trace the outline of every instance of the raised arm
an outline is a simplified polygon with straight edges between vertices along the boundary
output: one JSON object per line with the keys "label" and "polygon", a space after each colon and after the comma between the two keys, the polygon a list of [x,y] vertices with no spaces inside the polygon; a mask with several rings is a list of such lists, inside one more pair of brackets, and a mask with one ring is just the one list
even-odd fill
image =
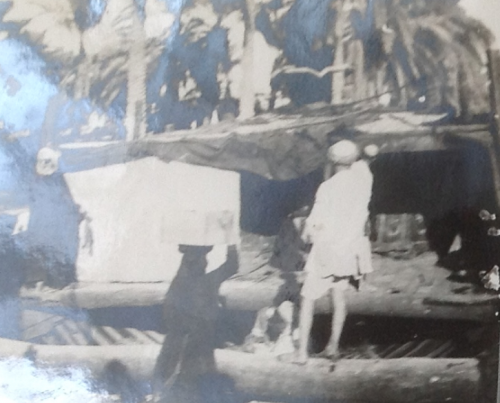
{"label": "raised arm", "polygon": [[206,275],[217,287],[223,282],[232,276],[237,273],[239,265],[239,260],[238,253],[236,245],[229,245],[227,249],[227,256],[226,260],[220,267]]}

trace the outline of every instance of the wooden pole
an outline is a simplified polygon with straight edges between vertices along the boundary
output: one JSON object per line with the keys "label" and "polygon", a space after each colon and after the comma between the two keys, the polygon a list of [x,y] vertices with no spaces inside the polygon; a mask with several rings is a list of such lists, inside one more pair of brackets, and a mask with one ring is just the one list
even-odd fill
{"label": "wooden pole", "polygon": [[253,83],[254,78],[255,60],[256,55],[255,52],[255,37],[256,27],[255,29],[256,5],[254,0],[245,0],[244,4],[247,12],[245,18],[245,41],[242,61],[243,77],[238,119],[241,120],[249,119],[255,115],[255,89]]}
{"label": "wooden pole", "polygon": [[354,39],[351,45],[351,50],[352,48],[354,63],[353,61],[355,79],[354,80],[354,101],[363,101],[367,96],[367,79],[365,75],[365,62],[364,49],[362,40],[358,39]]}
{"label": "wooden pole", "polygon": [[342,104],[343,98],[344,83],[345,77],[345,72],[339,69],[340,66],[344,65],[344,46],[343,35],[347,17],[344,8],[345,0],[336,1],[336,18],[334,32],[335,44],[333,66],[335,70],[332,76],[331,99],[331,105],[338,105]]}
{"label": "wooden pole", "polygon": [[[332,372],[330,361],[313,359],[305,366],[283,363],[274,359],[240,352],[224,350],[216,350],[215,355],[218,371],[234,380],[236,389],[244,394],[272,400],[287,398],[350,402],[418,403],[437,402],[464,403],[479,401],[481,375],[477,359],[450,359],[406,358],[386,360],[340,360]],[[72,366],[84,367],[96,376],[108,375],[112,368],[125,368],[133,380],[147,380],[151,378],[154,365],[161,346],[59,346],[37,345],[3,339],[0,342],[0,358],[29,355],[37,366]]]}
{"label": "wooden pole", "polygon": [[490,157],[492,165],[496,199],[498,208],[500,208],[500,126],[500,50],[496,49],[490,49],[488,52],[488,66],[490,78],[490,94],[491,116],[490,129],[493,142],[493,147],[490,147]]}
{"label": "wooden pole", "polygon": [[[490,129],[493,142],[493,147],[489,147],[490,158],[492,165],[497,209],[497,213],[500,212],[500,49],[496,48],[488,50],[488,68],[490,80],[490,96],[491,114]],[[497,376],[498,380],[497,385],[497,401],[500,401],[500,371],[498,371]],[[500,357],[495,361],[493,359],[494,364],[498,365]]]}

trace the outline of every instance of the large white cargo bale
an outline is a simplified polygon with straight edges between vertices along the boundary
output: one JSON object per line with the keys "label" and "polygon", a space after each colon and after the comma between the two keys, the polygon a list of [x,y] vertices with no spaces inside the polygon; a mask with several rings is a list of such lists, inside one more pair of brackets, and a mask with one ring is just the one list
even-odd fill
{"label": "large white cargo bale", "polygon": [[226,246],[230,244],[239,244],[240,188],[239,173],[175,162],[166,163],[153,156],[140,160],[73,173],[66,174],[65,178],[73,198],[87,218],[80,223],[79,250],[76,264],[78,280],[84,282],[139,282],[168,281],[175,276],[182,256],[178,251],[178,244],[207,245],[216,245],[210,254],[208,271],[214,269],[224,261]]}

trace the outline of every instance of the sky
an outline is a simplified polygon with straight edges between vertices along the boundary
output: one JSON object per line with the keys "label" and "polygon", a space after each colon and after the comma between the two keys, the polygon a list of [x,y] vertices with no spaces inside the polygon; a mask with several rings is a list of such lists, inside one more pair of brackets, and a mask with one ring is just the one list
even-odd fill
{"label": "sky", "polygon": [[8,129],[15,131],[27,129],[32,130],[39,128],[42,124],[48,99],[57,92],[57,88],[46,80],[42,74],[44,63],[25,45],[13,39],[7,39],[0,42],[0,83],[1,87],[0,96],[0,118]]}
{"label": "sky", "polygon": [[500,24],[498,23],[500,14],[500,0],[460,0],[460,5],[470,16],[479,20],[485,24],[492,32],[496,38],[495,48],[500,48]]}

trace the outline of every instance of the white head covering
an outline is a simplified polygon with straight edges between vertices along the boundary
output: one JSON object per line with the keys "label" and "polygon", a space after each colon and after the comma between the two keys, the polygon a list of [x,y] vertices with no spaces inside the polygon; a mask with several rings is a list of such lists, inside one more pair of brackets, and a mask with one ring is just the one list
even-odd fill
{"label": "white head covering", "polygon": [[61,155],[60,151],[53,149],[49,147],[41,148],[37,154],[37,161],[36,170],[38,174],[43,176],[47,176],[51,175],[57,171],[58,167],[59,159]]}
{"label": "white head covering", "polygon": [[379,154],[379,149],[377,145],[373,144],[369,144],[364,148],[364,152],[366,156],[370,157],[374,157]]}
{"label": "white head covering", "polygon": [[350,165],[356,161],[359,156],[359,149],[357,145],[351,141],[347,140],[342,140],[332,145],[328,150],[328,159],[336,164],[346,165]]}
{"label": "white head covering", "polygon": [[37,155],[37,159],[52,159],[57,160],[60,156],[60,152],[49,147],[44,147],[39,150]]}

